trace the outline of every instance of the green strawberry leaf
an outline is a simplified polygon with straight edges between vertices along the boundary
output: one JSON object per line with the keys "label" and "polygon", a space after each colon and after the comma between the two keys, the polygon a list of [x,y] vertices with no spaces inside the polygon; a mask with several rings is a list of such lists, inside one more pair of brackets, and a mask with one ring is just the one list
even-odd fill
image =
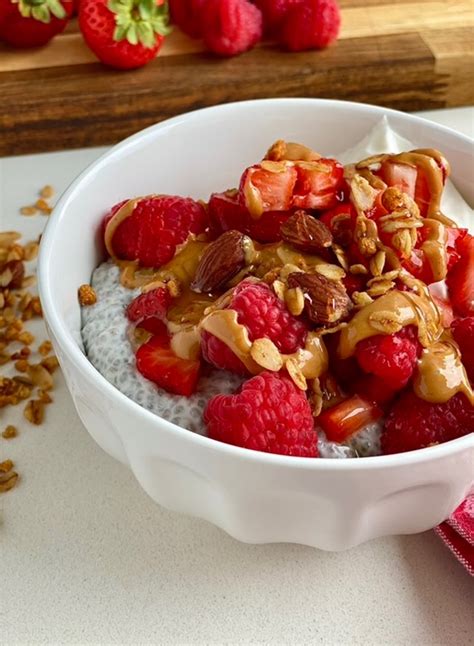
{"label": "green strawberry leaf", "polygon": [[56,18],[61,19],[65,18],[66,16],[66,12],[64,8],[59,0],[47,0],[47,7],[48,5],[50,11]]}
{"label": "green strawberry leaf", "polygon": [[31,11],[31,16],[35,19],[43,23],[49,24],[51,16],[47,6],[43,5],[33,7]]}
{"label": "green strawberry leaf", "polygon": [[[115,14],[115,20],[116,26],[113,37],[115,41],[127,40],[131,45],[141,45],[151,48],[155,46],[157,39],[157,35],[166,36],[171,30],[168,25],[169,21],[169,15],[167,3],[157,6],[156,0],[109,0],[107,6],[110,11]],[[50,2],[59,2],[59,0],[46,0]]]}
{"label": "green strawberry leaf", "polygon": [[129,43],[133,45],[137,45],[139,41],[138,37],[137,28],[137,23],[133,22],[131,22],[128,27],[127,32],[127,39]]}

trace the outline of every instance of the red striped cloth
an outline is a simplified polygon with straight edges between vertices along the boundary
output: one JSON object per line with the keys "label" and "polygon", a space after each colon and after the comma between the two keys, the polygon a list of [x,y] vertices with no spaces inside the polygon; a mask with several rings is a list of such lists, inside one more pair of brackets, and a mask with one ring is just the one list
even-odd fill
{"label": "red striped cloth", "polygon": [[457,508],[450,518],[437,527],[435,531],[464,566],[473,577],[474,575],[474,493],[467,497],[465,501]]}

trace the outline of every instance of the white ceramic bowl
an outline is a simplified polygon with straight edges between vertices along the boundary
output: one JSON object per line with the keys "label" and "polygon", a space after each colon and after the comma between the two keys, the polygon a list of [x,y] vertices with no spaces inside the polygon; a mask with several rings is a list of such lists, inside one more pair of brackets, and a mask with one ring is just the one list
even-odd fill
{"label": "white ceramic bowl", "polygon": [[40,294],[50,334],[79,416],[94,439],[106,452],[130,467],[146,492],[158,503],[170,509],[207,519],[238,539],[251,543],[296,542],[328,550],[341,550],[381,535],[421,532],[442,522],[466,496],[474,484],[474,434],[439,446],[398,455],[345,460],[297,458],[261,453],[226,445],[189,432],[141,408],[106,381],[89,362],[81,348],[77,286],[89,281],[93,270],[101,260],[97,226],[109,206],[125,198],[154,192],[173,193],[205,198],[236,183],[242,168],[254,162],[277,137],[306,143],[323,153],[337,152],[355,144],[386,113],[397,131],[420,146],[441,148],[451,162],[455,182],[468,201],[474,203],[474,187],[472,183],[472,145],[469,139],[450,130],[412,116],[362,104],[308,99],[279,99],[237,103],[214,107],[182,115],[149,128],[122,142],[85,170],[60,199],[42,240],[39,267]]}

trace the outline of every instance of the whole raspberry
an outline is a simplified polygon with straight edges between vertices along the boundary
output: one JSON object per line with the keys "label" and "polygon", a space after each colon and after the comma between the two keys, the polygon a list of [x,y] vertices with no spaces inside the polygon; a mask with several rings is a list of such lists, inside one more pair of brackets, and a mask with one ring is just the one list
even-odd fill
{"label": "whole raspberry", "polygon": [[[142,266],[159,267],[173,258],[176,250],[176,246],[185,241],[190,233],[202,233],[208,224],[207,214],[203,206],[190,198],[164,195],[143,198],[138,201],[131,215],[120,223],[112,238],[112,245],[115,256],[121,259],[130,260],[138,260]],[[110,219],[110,213],[105,219],[107,224]]]}
{"label": "whole raspberry", "polygon": [[435,404],[420,399],[412,392],[408,392],[401,395],[391,410],[386,420],[381,439],[382,453],[389,454],[413,450],[444,442],[460,437],[474,431],[474,408],[463,394],[458,393],[445,403]]}
{"label": "whole raspberry", "polygon": [[[238,322],[246,327],[251,341],[264,337],[269,338],[283,354],[292,353],[304,345],[307,332],[307,328],[304,323],[291,315],[284,304],[265,283],[255,283],[244,280],[234,289],[232,298],[228,308],[237,311]],[[209,334],[202,334],[201,339],[201,346],[204,358],[214,366],[242,374],[248,373],[240,361],[224,342]]]}
{"label": "whole raspberry", "polygon": [[169,0],[169,7],[172,22],[176,24],[183,32],[193,38],[200,38],[202,35],[202,29],[201,16],[203,7],[205,0]]}
{"label": "whole raspberry", "polygon": [[157,288],[141,294],[131,301],[128,306],[126,312],[127,316],[130,321],[138,323],[143,320],[151,317],[155,317],[162,320],[166,317],[167,310],[170,304],[171,300],[169,292],[166,288]]}
{"label": "whole raspberry", "polygon": [[289,378],[278,373],[263,372],[244,383],[239,393],[232,395],[218,395],[210,399],[204,412],[204,420],[207,426],[209,437],[227,443],[255,450],[286,455],[309,457],[317,457],[317,435],[314,429],[314,423],[311,409],[304,393],[296,387]]}
{"label": "whole raspberry", "polygon": [[245,366],[229,347],[218,338],[206,331],[202,331],[201,336],[201,349],[203,357],[209,364],[221,369],[230,371],[237,374],[244,375],[249,374]]}
{"label": "whole raspberry", "polygon": [[451,326],[451,330],[454,338],[460,348],[463,364],[465,367],[470,380],[474,382],[474,316],[468,316],[470,317],[461,318],[454,320]]}
{"label": "whole raspberry", "polygon": [[223,56],[233,56],[244,52],[252,48],[262,38],[262,15],[259,9],[247,0],[206,0],[203,9],[201,21],[204,42],[207,48],[214,53]]}
{"label": "whole raspberry", "polygon": [[262,11],[264,30],[266,34],[275,36],[278,35],[289,10],[296,5],[302,2],[302,0],[255,0],[255,4]]}
{"label": "whole raspberry", "polygon": [[338,3],[334,0],[305,0],[290,9],[285,17],[280,37],[281,43],[291,51],[299,51],[311,49],[322,49],[333,43],[338,37],[341,19]]}
{"label": "whole raspberry", "polygon": [[412,375],[420,348],[413,329],[406,328],[397,333],[389,335],[376,335],[363,340],[358,343],[356,349],[356,357],[359,364],[366,373],[375,375],[381,379],[394,391],[399,390],[407,384]]}

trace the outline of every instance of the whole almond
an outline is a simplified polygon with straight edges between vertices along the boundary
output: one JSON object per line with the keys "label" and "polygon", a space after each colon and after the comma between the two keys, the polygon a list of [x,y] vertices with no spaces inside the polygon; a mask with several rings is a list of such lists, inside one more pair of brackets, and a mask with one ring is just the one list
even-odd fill
{"label": "whole almond", "polygon": [[207,247],[201,257],[198,264],[193,282],[191,284],[191,289],[196,292],[201,293],[213,292],[222,288],[246,265],[246,257],[245,250],[249,239],[239,231],[233,230],[224,233]]}
{"label": "whole almond", "polygon": [[304,294],[306,314],[311,321],[320,325],[333,325],[341,321],[346,317],[353,306],[351,301],[342,282],[329,279],[318,273],[311,274],[299,272],[290,274],[287,281],[290,288],[300,287]]}
{"label": "whole almond", "polygon": [[295,212],[281,227],[281,233],[283,240],[291,245],[298,250],[305,252],[318,254],[326,251],[332,245],[332,234],[326,225],[304,211],[300,210]]}

